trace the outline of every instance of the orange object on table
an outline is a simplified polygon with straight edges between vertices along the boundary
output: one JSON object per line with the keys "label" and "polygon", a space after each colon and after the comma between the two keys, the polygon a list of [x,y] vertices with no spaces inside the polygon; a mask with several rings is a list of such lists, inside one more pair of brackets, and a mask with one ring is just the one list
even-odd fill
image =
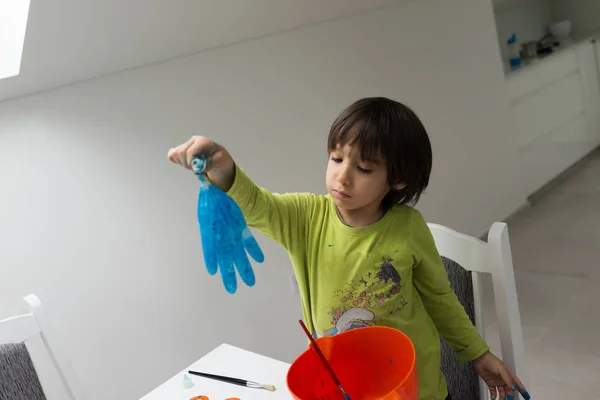
{"label": "orange object on table", "polygon": [[[351,400],[418,400],[418,382],[416,366],[416,355],[412,341],[403,333],[393,328],[372,326],[354,329],[334,336],[320,338],[316,340],[319,347],[325,355]],[[295,360],[288,371],[287,380],[288,389],[295,400],[343,400],[344,396],[335,384],[320,360],[312,345]]]}

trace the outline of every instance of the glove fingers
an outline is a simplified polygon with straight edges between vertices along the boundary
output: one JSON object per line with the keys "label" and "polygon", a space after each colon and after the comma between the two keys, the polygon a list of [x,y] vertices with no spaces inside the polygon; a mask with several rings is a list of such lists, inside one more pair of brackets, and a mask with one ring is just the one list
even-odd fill
{"label": "glove fingers", "polygon": [[256,262],[261,263],[264,261],[264,254],[258,243],[247,226],[246,226],[242,233],[243,244],[245,249],[247,250],[250,255]]}
{"label": "glove fingers", "polygon": [[234,266],[233,260],[230,255],[228,255],[220,260],[219,259],[219,264],[223,283],[227,292],[231,294],[235,293],[237,289],[237,281]]}
{"label": "glove fingers", "polygon": [[205,265],[210,275],[216,274],[218,267],[217,257],[218,249],[215,239],[215,230],[217,227],[214,223],[208,202],[211,196],[207,196],[207,192],[201,188],[199,192],[197,214],[200,232]]}
{"label": "glove fingers", "polygon": [[255,276],[251,265],[249,261],[244,248],[240,242],[235,250],[234,261],[241,278],[244,283],[249,286],[253,286],[255,283]]}

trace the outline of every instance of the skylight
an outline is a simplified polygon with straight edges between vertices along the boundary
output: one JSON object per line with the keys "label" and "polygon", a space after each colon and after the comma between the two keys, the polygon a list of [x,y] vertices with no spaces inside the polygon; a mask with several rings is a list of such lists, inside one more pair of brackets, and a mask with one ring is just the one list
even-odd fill
{"label": "skylight", "polygon": [[0,79],[11,77],[19,75],[29,10],[30,0],[0,0]]}

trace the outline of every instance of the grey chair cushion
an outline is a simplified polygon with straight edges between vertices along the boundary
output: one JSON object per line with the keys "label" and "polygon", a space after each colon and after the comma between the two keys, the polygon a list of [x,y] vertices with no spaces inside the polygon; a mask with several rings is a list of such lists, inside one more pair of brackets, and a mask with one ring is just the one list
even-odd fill
{"label": "grey chair cushion", "polygon": [[32,361],[25,343],[16,343],[14,344],[0,344],[0,400],[46,400],[45,396]]}
{"label": "grey chair cushion", "polygon": [[[443,338],[444,337],[440,337],[441,345],[441,368],[446,378],[449,392],[453,399],[468,400],[479,400],[479,386],[478,375],[474,369],[471,362],[465,363],[461,363],[457,356]],[[442,257],[442,260],[446,269],[452,287],[472,322],[475,323],[474,302],[472,279],[471,272],[466,270],[456,263],[448,258]]]}

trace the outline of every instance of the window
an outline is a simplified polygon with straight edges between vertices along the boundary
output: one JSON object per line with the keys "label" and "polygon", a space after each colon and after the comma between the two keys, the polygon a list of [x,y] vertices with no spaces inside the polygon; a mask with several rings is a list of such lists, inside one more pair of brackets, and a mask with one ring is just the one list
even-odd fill
{"label": "window", "polygon": [[30,3],[30,0],[0,0],[0,79],[6,78],[19,75],[24,42]]}

